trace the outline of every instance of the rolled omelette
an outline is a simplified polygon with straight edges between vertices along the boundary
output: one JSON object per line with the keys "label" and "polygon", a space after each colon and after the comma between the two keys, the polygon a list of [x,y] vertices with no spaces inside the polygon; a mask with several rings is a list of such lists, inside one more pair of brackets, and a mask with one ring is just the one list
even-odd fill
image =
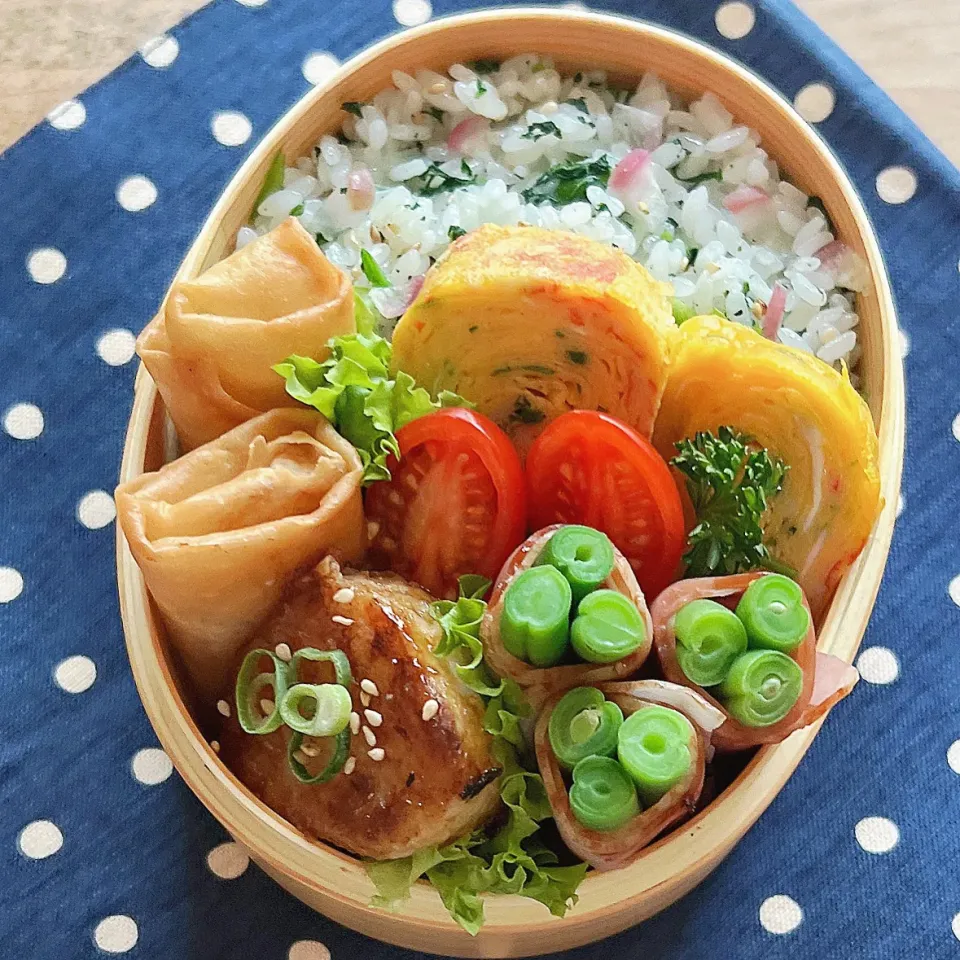
{"label": "rolled omelette", "polygon": [[[877,434],[867,405],[850,383],[845,371],[841,374],[813,356],[765,338],[742,325],[712,315],[686,320],[671,342],[671,366],[654,434],[656,450],[667,460],[676,455],[676,443],[701,431],[715,432],[723,425],[742,432],[785,462],[788,468],[781,492],[772,497],[763,519],[764,539],[773,557],[794,569],[818,623],[841,578],[863,548],[881,508]],[[689,512],[689,500],[682,480],[678,484]]]}
{"label": "rolled omelette", "polygon": [[653,279],[645,269],[617,248],[563,231],[487,225],[459,238],[429,271],[419,295],[398,323],[393,339],[393,366],[408,373],[431,392],[446,389],[459,393],[508,432],[522,455],[549,420],[571,409],[606,410],[649,438],[667,377],[667,340],[675,331],[667,286]]}
{"label": "rolled omelette", "polygon": [[297,403],[285,393],[285,382],[271,367],[293,353],[323,361],[329,354],[328,342],[332,337],[355,332],[354,305],[351,280],[324,257],[312,236],[292,217],[265,235],[253,241],[193,279],[174,283],[161,312],[147,325],[137,341],[137,351],[155,382],[177,431],[182,449],[193,449],[264,411]]}

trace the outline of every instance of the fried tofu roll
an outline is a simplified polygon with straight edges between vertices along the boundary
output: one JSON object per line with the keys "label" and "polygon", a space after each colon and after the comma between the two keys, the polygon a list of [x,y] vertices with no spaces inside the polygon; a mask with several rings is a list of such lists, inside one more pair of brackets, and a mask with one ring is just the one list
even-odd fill
{"label": "fried tofu roll", "polygon": [[353,289],[349,278],[323,256],[316,243],[295,218],[290,218],[267,234],[244,246],[194,279],[175,283],[160,314],[150,322],[138,338],[137,351],[157,385],[184,449],[192,449],[215,438],[261,412],[296,403],[285,393],[284,380],[270,368],[295,353],[323,361],[329,354],[327,343],[332,337],[355,332]]}
{"label": "fried tofu roll", "polygon": [[238,649],[279,599],[286,579],[301,565],[319,560],[329,552],[354,563],[364,555],[366,533],[360,489],[362,466],[355,451],[318,412],[283,408],[261,415],[173,462],[118,487],[115,497],[120,525],[194,686],[208,696],[222,687]]}

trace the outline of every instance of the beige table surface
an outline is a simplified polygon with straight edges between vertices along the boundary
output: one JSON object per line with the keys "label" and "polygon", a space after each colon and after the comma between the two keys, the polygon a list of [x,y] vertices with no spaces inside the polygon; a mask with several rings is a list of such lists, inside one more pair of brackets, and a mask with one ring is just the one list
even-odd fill
{"label": "beige table surface", "polygon": [[[163,32],[199,6],[203,0],[0,0],[0,150],[11,144],[61,102],[73,96],[114,68],[148,39]],[[960,0],[796,0],[797,4],[818,23],[893,97],[955,164],[960,165]]]}

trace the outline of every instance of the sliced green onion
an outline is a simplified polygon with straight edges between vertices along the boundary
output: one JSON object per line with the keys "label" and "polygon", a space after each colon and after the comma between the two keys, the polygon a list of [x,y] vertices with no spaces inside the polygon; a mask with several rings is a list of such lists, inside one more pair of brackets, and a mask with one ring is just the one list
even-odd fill
{"label": "sliced green onion", "polygon": [[747,649],[747,632],[741,620],[731,610],[712,600],[698,599],[687,604],[677,612],[674,622],[677,660],[683,672],[690,681],[702,687],[709,687],[720,683],[727,675],[734,660]]}
{"label": "sliced green onion", "polygon": [[769,650],[749,650],[735,660],[728,675],[719,688],[720,696],[725,708],[737,720],[748,727],[765,727],[781,721],[797,702],[803,686],[803,673],[799,665],[785,653]]}
{"label": "sliced green onion", "polygon": [[550,717],[548,729],[550,743],[559,764],[566,769],[571,769],[588,756],[611,756],[616,752],[618,731],[623,721],[623,714],[617,704],[606,700],[600,691],[592,687],[579,687],[571,690],[563,696],[553,709]]}
{"label": "sliced green onion", "polygon": [[285,154],[280,150],[274,157],[268,169],[261,189],[255,201],[251,215],[251,220],[256,215],[262,202],[268,197],[282,189],[285,169]]}
{"label": "sliced green onion", "polygon": [[576,618],[571,627],[570,639],[575,652],[585,661],[595,663],[612,663],[631,654],[640,647],[646,637],[646,624],[636,607],[630,599],[614,590],[602,589],[588,594],[579,604]]}
{"label": "sliced green onion", "polygon": [[778,574],[769,574],[756,580],[749,585],[737,605],[736,614],[744,624],[751,649],[766,649],[789,653],[797,648],[809,630],[810,616],[803,602],[803,592],[799,585],[788,577]]}
{"label": "sliced green onion", "polygon": [[678,711],[658,705],[642,708],[626,718],[619,731],[617,757],[631,777],[645,806],[652,806],[688,775],[693,762],[690,745],[695,733],[691,722]]}
{"label": "sliced green onion", "polygon": [[[298,683],[288,689],[280,704],[280,712],[283,722],[293,731],[315,737],[329,737],[340,733],[348,724],[352,706],[352,699],[347,687],[339,684],[314,684]],[[305,717],[301,711],[301,704],[305,701],[313,701],[313,710],[311,717]]]}
{"label": "sliced green onion", "polygon": [[340,650],[319,650],[315,648],[310,647],[300,649],[293,654],[290,665],[292,671],[291,678],[297,678],[300,660],[307,660],[317,662],[332,662],[335,673],[335,683],[347,687],[353,682],[353,678],[350,663],[346,654]]}
{"label": "sliced green onion", "polygon": [[505,649],[515,657],[538,667],[550,667],[561,661],[568,647],[569,618],[572,602],[571,588],[564,576],[553,566],[535,566],[519,574],[508,587],[504,596],[500,625],[501,636]]}
{"label": "sliced green onion", "polygon": [[600,531],[582,525],[568,525],[560,529],[548,540],[537,560],[537,565],[551,565],[557,568],[570,583],[575,603],[579,603],[586,595],[600,587],[610,575],[614,566],[614,550],[610,539]]}
{"label": "sliced green onion", "polygon": [[[254,649],[246,655],[241,665],[236,681],[235,696],[238,720],[245,733],[261,735],[276,731],[282,724],[279,706],[286,693],[293,674],[291,667],[272,652],[264,649]],[[273,708],[267,715],[260,707],[261,695],[268,687],[271,691]],[[272,673],[260,672],[259,667],[263,658],[269,658],[275,667]]]}
{"label": "sliced green onion", "polygon": [[[696,315],[696,310],[692,307],[688,306],[677,298],[673,298],[672,303],[672,312],[675,323],[679,326]],[[691,262],[694,257],[690,256]]]}
{"label": "sliced green onion", "polygon": [[579,761],[572,771],[573,783],[569,792],[569,802],[574,816],[581,824],[589,829],[600,831],[610,831],[618,829],[639,813],[640,809],[636,790],[626,770],[614,758],[603,756],[590,756]]}
{"label": "sliced green onion", "polygon": [[303,739],[303,734],[298,732],[293,733],[289,739],[287,757],[290,768],[295,777],[303,784],[320,784],[328,781],[342,770],[349,754],[351,739],[351,733],[348,726],[335,737],[333,752],[325,767],[319,773],[311,775],[303,763],[295,756],[300,750]]}
{"label": "sliced green onion", "polygon": [[365,249],[361,249],[361,269],[367,279],[373,287],[385,288],[392,286],[380,266],[371,254]]}

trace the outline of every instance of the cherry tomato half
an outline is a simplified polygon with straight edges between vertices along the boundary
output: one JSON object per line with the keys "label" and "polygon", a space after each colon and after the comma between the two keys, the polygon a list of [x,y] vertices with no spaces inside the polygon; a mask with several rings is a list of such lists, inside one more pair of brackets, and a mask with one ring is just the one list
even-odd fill
{"label": "cherry tomato half", "polygon": [[530,528],[537,529],[556,523],[578,523],[604,531],[630,563],[646,596],[652,598],[676,578],[684,546],[684,522],[681,501],[668,466],[651,444],[630,427],[608,414],[590,411],[574,411],[559,416],[538,437],[527,455],[526,468]]}
{"label": "cherry tomato half", "polygon": [[377,526],[371,542],[370,559],[420,584],[436,596],[456,598],[458,576],[472,573],[494,578],[504,561],[525,535],[526,501],[522,464],[508,437],[491,419],[464,408],[446,408],[412,421],[396,433],[401,453],[399,464],[392,456],[388,463],[392,480],[373,483],[366,493],[366,518]]}

